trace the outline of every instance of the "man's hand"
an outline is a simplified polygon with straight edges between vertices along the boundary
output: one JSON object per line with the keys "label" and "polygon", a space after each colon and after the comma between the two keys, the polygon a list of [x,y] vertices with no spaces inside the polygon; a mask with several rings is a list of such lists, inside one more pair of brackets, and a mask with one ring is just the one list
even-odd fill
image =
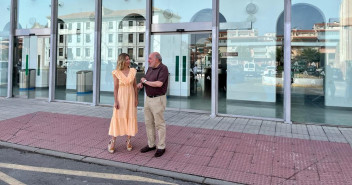
{"label": "man's hand", "polygon": [[138,89],[142,89],[143,88],[143,84],[142,83],[138,83],[137,86]]}
{"label": "man's hand", "polygon": [[142,83],[147,79],[143,77],[144,78],[141,78],[140,82]]}
{"label": "man's hand", "polygon": [[141,78],[141,82],[139,82],[143,85],[147,85],[151,87],[161,87],[163,84],[163,82],[157,81],[148,81],[144,83],[143,82],[147,79],[145,78]]}

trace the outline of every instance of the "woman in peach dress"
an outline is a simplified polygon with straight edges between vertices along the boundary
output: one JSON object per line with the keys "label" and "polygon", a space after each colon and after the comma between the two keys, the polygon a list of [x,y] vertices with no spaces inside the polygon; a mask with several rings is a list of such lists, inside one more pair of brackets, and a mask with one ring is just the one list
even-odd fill
{"label": "woman in peach dress", "polygon": [[136,77],[136,69],[130,67],[130,58],[128,54],[124,53],[119,55],[117,63],[117,68],[112,72],[114,81],[114,105],[112,118],[110,123],[109,134],[112,137],[108,145],[108,151],[113,154],[115,150],[115,144],[117,136],[122,136],[127,135],[126,147],[128,151],[132,151],[131,136],[135,136],[138,130],[137,119],[138,92],[137,89],[135,75]]}

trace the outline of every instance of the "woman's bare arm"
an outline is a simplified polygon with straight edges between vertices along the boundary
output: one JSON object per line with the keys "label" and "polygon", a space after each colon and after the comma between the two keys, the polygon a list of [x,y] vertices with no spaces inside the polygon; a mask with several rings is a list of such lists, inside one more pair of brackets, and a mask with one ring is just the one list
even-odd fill
{"label": "woman's bare arm", "polygon": [[136,79],[134,79],[133,88],[134,86],[135,98],[135,102],[136,100],[135,105],[137,108],[138,104],[138,91],[137,86]]}
{"label": "woman's bare arm", "polygon": [[118,78],[114,75],[113,79],[114,77],[114,105],[116,109],[119,109],[118,94],[119,86],[119,82]]}

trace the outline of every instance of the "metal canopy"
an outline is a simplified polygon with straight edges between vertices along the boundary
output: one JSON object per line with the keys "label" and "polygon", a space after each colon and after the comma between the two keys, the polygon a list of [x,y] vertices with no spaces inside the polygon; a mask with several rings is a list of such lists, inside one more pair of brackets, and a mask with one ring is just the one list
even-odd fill
{"label": "metal canopy", "polygon": [[51,32],[51,29],[49,28],[43,28],[39,29],[16,29],[15,34],[15,36],[42,36],[46,35],[49,36]]}

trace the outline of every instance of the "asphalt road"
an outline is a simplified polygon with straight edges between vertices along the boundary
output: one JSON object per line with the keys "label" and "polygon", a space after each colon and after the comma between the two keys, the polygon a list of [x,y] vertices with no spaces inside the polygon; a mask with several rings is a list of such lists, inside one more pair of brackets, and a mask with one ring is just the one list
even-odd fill
{"label": "asphalt road", "polygon": [[0,147],[0,185],[5,184],[14,184],[19,185],[23,184],[36,185],[97,185],[95,184],[104,185],[110,185],[114,184],[125,185],[144,184],[142,185],[169,184],[195,185],[196,183],[187,182],[167,177],[159,176],[146,173],[135,172],[124,169],[94,164],[87,163],[66,159],[48,156],[29,152],[16,150],[8,148]]}

